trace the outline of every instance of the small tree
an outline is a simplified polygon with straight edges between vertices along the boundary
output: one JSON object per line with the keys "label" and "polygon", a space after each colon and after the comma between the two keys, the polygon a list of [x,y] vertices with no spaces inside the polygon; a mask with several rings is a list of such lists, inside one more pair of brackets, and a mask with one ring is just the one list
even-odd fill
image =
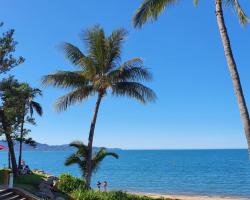
{"label": "small tree", "polygon": [[37,113],[42,114],[42,110],[41,106],[37,102],[33,101],[33,99],[37,93],[38,90],[41,94],[41,90],[31,88],[28,84],[24,83],[19,83],[12,75],[10,78],[4,79],[0,82],[0,90],[1,104],[2,102],[0,115],[1,119],[1,129],[0,129],[5,136],[7,141],[11,157],[13,172],[14,170],[15,176],[17,173],[17,166],[15,154],[14,149],[14,140],[19,141],[20,145],[20,154],[19,159],[21,163],[22,147],[23,142],[27,143],[25,144],[35,145],[33,139],[28,137],[29,129],[24,129],[24,124],[28,122],[35,125],[35,119],[29,116],[29,112],[32,117],[33,113],[33,109],[37,111]]}
{"label": "small tree", "polygon": [[[28,135],[28,130],[24,128],[25,123],[29,123],[33,125],[35,125],[35,119],[33,116],[34,111],[40,116],[42,116],[43,112],[41,105],[33,99],[37,96],[41,96],[42,94],[41,90],[37,88],[32,88],[26,83],[21,83],[20,86],[19,92],[20,96],[19,101],[19,105],[20,109],[18,113],[17,112],[18,117],[19,133],[19,137],[16,138],[19,142],[19,152],[18,167],[22,166],[21,165],[22,155],[22,148],[23,142],[30,144],[29,143],[29,141],[24,137]],[[33,144],[32,140],[31,138],[30,142],[31,146]]]}
{"label": "small tree", "polygon": [[[88,178],[87,176],[89,172],[88,173],[87,163],[89,154],[89,150],[88,146],[79,141],[75,141],[70,144],[71,147],[75,147],[77,150],[76,152],[71,155],[66,159],[65,164],[67,166],[74,164],[77,164],[79,167],[82,173],[82,175],[85,180]],[[94,153],[91,159],[92,160],[91,165],[91,167],[90,178],[94,172],[95,173],[98,169],[101,163],[107,156],[111,156],[117,159],[120,157],[115,153],[106,151],[106,148],[103,147]]]}

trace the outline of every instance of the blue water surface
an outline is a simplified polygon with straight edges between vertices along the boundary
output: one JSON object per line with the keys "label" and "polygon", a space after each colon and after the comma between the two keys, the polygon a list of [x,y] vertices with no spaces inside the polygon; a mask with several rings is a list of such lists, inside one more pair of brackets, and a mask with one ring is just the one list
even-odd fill
{"label": "blue water surface", "polygon": [[[107,158],[102,164],[99,170],[93,178],[92,184],[95,189],[97,180],[103,181],[107,179],[109,188],[110,189],[120,190],[119,189],[130,191],[169,194],[204,195],[235,196],[246,197],[250,198],[250,162],[248,158],[247,150],[117,150],[120,157],[118,160],[112,158]],[[64,166],[64,160],[72,152],[43,152],[31,151],[29,152],[24,152],[24,161],[33,169],[41,169],[49,173],[56,175],[63,173],[69,173],[75,176],[82,176],[77,166],[67,167]],[[7,164],[7,152],[0,152],[0,168]]]}

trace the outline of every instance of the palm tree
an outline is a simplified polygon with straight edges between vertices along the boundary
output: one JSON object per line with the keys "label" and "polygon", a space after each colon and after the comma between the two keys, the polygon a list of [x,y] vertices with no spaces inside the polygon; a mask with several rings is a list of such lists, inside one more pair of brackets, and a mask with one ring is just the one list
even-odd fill
{"label": "palm tree", "polygon": [[34,98],[39,95],[40,97],[42,94],[42,93],[40,89],[36,88],[32,88],[27,84],[22,84],[21,91],[22,96],[20,100],[22,109],[20,111],[20,117],[21,123],[19,143],[19,153],[18,166],[20,169],[22,157],[22,148],[24,140],[24,130],[25,118],[28,113],[30,113],[30,118],[27,120],[32,122],[30,123],[33,123],[33,119],[32,121],[34,110],[35,110],[38,115],[42,117],[43,111],[41,106],[38,102],[34,101]]}
{"label": "palm tree", "polygon": [[[245,24],[250,22],[240,5],[238,0],[215,0],[215,11],[219,30],[221,37],[225,55],[231,77],[236,97],[237,97],[240,113],[243,123],[246,138],[247,140],[249,157],[250,155],[250,124],[249,115],[242,88],[239,75],[236,64],[233,54],[227,29],[225,24],[222,5],[225,4],[235,8],[239,18],[241,24]],[[150,19],[156,20],[161,13],[169,6],[174,5],[179,1],[176,0],[144,0],[142,4],[136,13],[133,19],[134,26],[139,28]],[[200,0],[194,0],[196,6]]]}
{"label": "palm tree", "polygon": [[110,92],[113,96],[126,96],[137,100],[142,103],[144,103],[155,100],[156,96],[153,90],[143,85],[143,82],[151,80],[151,74],[143,65],[143,61],[139,58],[135,58],[120,64],[121,53],[121,49],[127,33],[124,29],[120,29],[113,31],[110,36],[106,36],[103,29],[99,25],[85,31],[82,38],[86,47],[86,55],[77,47],[69,43],[63,43],[63,49],[67,58],[71,61],[73,65],[77,66],[79,70],[77,71],[60,71],[54,74],[48,75],[43,78],[43,84],[48,85],[52,85],[58,87],[71,89],[72,91],[59,99],[56,104],[56,108],[60,111],[68,109],[67,107],[77,102],[81,102],[91,96],[97,95],[97,99],[93,117],[90,128],[88,140],[88,145],[89,153],[87,162],[86,179],[87,186],[90,186],[92,155],[92,148],[94,133],[99,107],[103,98]]}
{"label": "palm tree", "polygon": [[[65,164],[67,166],[74,164],[77,164],[79,167],[82,173],[83,178],[84,178],[86,181],[88,172],[87,161],[89,160],[88,155],[89,157],[89,150],[88,146],[79,141],[75,141],[70,144],[71,147],[75,147],[77,150],[76,152],[71,155],[66,159]],[[107,152],[106,148],[102,147],[96,152],[94,154],[91,158],[92,162],[91,163],[91,169],[90,176],[97,171],[101,163],[107,156],[111,156],[117,159],[120,157],[115,153],[111,152]]]}

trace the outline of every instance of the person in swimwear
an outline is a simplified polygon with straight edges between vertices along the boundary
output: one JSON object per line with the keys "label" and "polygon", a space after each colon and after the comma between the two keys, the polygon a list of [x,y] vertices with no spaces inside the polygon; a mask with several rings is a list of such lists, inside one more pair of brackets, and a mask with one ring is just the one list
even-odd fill
{"label": "person in swimwear", "polygon": [[99,180],[97,183],[98,191],[100,191],[101,186],[101,182]]}
{"label": "person in swimwear", "polygon": [[103,185],[104,187],[104,192],[108,191],[107,190],[107,181],[104,181]]}

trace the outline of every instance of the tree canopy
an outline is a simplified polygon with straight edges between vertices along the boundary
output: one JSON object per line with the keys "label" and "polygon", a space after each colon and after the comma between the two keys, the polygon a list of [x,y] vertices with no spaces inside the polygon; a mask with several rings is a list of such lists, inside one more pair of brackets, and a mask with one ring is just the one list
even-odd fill
{"label": "tree canopy", "polygon": [[[0,37],[0,74],[4,73],[15,67],[20,64],[24,62],[24,58],[22,56],[16,57],[15,57],[13,53],[15,52],[16,46],[18,43],[14,40],[13,36],[15,31],[14,29],[11,29],[9,30],[1,33],[3,34]],[[0,29],[3,25],[3,23],[0,23]]]}

